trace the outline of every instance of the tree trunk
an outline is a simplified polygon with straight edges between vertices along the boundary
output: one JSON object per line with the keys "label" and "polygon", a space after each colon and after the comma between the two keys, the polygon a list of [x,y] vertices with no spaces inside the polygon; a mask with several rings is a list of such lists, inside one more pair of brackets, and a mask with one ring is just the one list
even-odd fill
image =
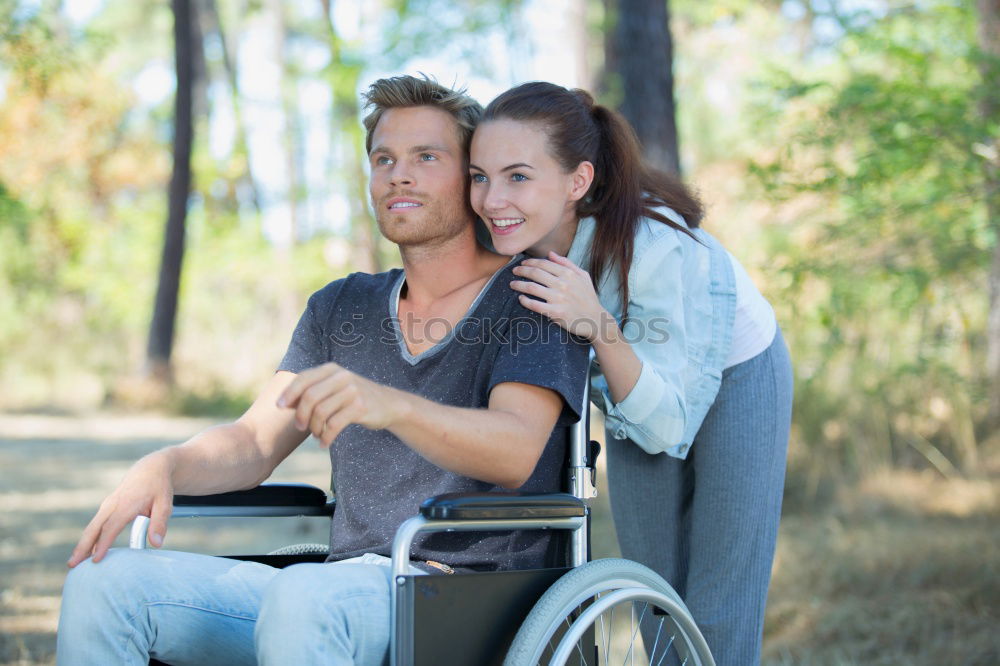
{"label": "tree trunk", "polygon": [[[1000,0],[977,0],[979,46],[984,56],[981,67],[984,93],[980,103],[980,112],[985,125],[1000,123]],[[989,309],[987,325],[987,375],[989,383],[989,428],[1000,428],[1000,240],[994,247],[989,282]],[[994,230],[994,236],[1000,239],[1000,139],[986,136],[987,149],[984,153],[984,198],[990,227]]]}
{"label": "tree trunk", "polygon": [[204,16],[207,10],[205,6],[205,0],[190,0],[191,29],[189,38],[190,42],[192,69],[192,117],[207,117],[210,111],[208,87],[209,83],[208,65],[204,49],[204,43],[203,26],[205,22]]}
{"label": "tree trunk", "polygon": [[173,143],[173,167],[168,192],[168,211],[161,264],[147,351],[147,372],[152,378],[169,383],[172,379],[170,361],[174,337],[180,280],[185,241],[185,226],[191,179],[191,152],[193,140],[193,117],[192,100],[194,72],[192,58],[192,23],[195,19],[190,0],[172,0],[174,19],[176,81],[174,134]]}
{"label": "tree trunk", "polygon": [[606,29],[605,48],[605,86],[618,108],[635,129],[647,160],[655,167],[680,175],[680,170],[673,90],[672,57],[673,53],[667,0],[605,0],[606,14],[610,22]]}
{"label": "tree trunk", "polygon": [[347,197],[350,208],[350,223],[351,243],[355,249],[353,269],[373,273],[381,271],[381,263],[378,244],[379,234],[366,204],[368,197],[367,179],[364,168],[367,157],[364,150],[364,137],[362,128],[357,120],[360,110],[356,92],[361,69],[356,64],[345,62],[341,40],[334,23],[332,0],[320,0],[325,19],[327,37],[331,55],[330,68],[337,70],[337,75],[328,77],[331,85],[331,140],[330,153],[333,157],[336,153],[335,146],[336,142],[346,142],[349,161],[347,176],[348,186]]}
{"label": "tree trunk", "polygon": [[299,120],[298,93],[296,74],[290,64],[286,46],[289,34],[284,0],[270,0],[269,7],[273,15],[275,34],[275,56],[280,66],[280,88],[279,92],[284,120],[284,145],[285,169],[288,180],[287,194],[289,209],[289,245],[295,245],[300,241],[303,235],[301,220],[301,200],[304,189],[303,180],[303,171],[300,160],[302,153],[302,133]]}
{"label": "tree trunk", "polygon": [[588,55],[591,50],[591,44],[597,45],[596,41],[592,42],[590,38],[591,33],[588,22],[588,7],[590,3],[585,1],[573,3],[568,20],[568,28],[572,45],[573,57],[575,64],[580,87],[587,90],[593,90],[595,84],[594,79],[594,74],[590,66]]}
{"label": "tree trunk", "polygon": [[237,60],[219,13],[216,0],[207,0],[205,7],[208,24],[207,28],[217,34],[220,41],[223,63],[233,108],[235,132],[234,153],[245,169],[239,178],[240,184],[248,196],[255,212],[259,214],[261,209],[259,192],[253,174],[248,137],[242,107],[238,77]]}

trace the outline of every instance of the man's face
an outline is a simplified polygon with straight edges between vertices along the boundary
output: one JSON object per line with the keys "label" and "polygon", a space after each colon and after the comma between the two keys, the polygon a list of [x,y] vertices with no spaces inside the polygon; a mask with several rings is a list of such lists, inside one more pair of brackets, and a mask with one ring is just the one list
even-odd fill
{"label": "man's face", "polygon": [[437,239],[449,240],[471,223],[471,212],[468,204],[466,159],[459,142],[457,122],[447,112],[428,106],[389,109],[384,112],[373,132],[372,149],[369,155],[371,170],[370,193],[380,230],[386,238],[402,246],[420,244]]}

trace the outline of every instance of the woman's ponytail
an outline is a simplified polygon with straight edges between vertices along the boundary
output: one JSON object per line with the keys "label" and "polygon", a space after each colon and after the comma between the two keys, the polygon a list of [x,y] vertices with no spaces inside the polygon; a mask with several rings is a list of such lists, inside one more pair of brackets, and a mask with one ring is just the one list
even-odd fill
{"label": "woman's ponytail", "polygon": [[593,216],[596,221],[588,269],[595,282],[611,267],[617,270],[620,288],[619,292],[623,310],[623,318],[627,320],[629,299],[628,274],[631,267],[636,231],[643,212],[641,180],[642,163],[638,141],[632,129],[619,114],[601,105],[593,105],[591,115],[600,135],[599,147],[593,162],[595,177],[589,196],[577,209],[581,216]]}

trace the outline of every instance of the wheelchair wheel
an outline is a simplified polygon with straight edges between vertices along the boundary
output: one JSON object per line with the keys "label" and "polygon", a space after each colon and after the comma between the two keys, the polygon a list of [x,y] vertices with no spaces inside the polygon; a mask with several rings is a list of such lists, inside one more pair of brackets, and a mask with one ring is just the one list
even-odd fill
{"label": "wheelchair wheel", "polygon": [[267,555],[294,555],[317,554],[327,554],[329,551],[329,544],[305,543],[286,546],[270,552]]}
{"label": "wheelchair wheel", "polygon": [[519,630],[504,662],[504,666],[562,666],[568,664],[685,664],[693,666],[715,666],[707,645],[685,605],[675,591],[655,572],[635,562],[621,559],[604,559],[594,561],[572,570],[557,581],[538,601]]}

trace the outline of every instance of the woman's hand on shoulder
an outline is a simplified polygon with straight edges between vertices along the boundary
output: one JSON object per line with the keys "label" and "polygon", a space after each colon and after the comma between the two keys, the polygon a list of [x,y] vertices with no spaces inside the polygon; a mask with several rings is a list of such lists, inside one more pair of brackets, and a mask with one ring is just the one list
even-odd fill
{"label": "woman's hand on shoulder", "polygon": [[600,303],[589,274],[566,257],[550,252],[547,258],[529,258],[513,269],[514,274],[525,279],[510,281],[511,288],[520,293],[519,300],[525,308],[545,315],[564,329],[593,343],[605,326],[617,327],[617,323],[612,316]]}

